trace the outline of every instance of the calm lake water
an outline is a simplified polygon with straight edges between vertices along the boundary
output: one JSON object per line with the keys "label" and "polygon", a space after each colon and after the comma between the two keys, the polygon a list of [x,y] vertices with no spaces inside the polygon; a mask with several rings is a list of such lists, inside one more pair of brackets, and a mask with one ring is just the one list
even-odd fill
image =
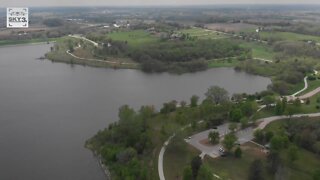
{"label": "calm lake water", "polygon": [[75,66],[59,63],[53,63],[47,60],[43,61],[36,59],[49,50],[49,45],[26,45],[22,46],[0,48],[0,179],[7,180],[103,180],[104,175],[90,151],[84,148],[84,142],[98,131],[116,120],[119,106],[127,104],[137,109],[142,105],[155,105],[159,108],[163,103],[174,99],[179,101],[184,100],[188,101],[193,94],[203,96],[209,86],[217,85],[226,89],[231,93],[252,93],[264,90],[271,81],[267,78],[236,72],[231,68],[220,68],[192,74],[176,75],[164,74],[146,74],[136,70],[120,70]]}

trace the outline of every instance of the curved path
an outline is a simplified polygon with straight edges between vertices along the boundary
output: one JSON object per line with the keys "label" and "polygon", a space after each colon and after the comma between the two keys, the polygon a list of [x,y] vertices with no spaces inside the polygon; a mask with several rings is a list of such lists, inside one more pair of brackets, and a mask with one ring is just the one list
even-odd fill
{"label": "curved path", "polygon": [[[175,137],[176,133],[172,134],[174,135],[171,135],[168,139],[163,145],[160,151],[158,158],[158,169],[159,179],[161,180],[165,180],[165,178],[163,168],[163,158],[166,148],[166,147],[170,142],[173,137]],[[189,124],[185,126],[180,129],[180,131],[182,131],[186,129],[187,127],[191,127],[191,124]],[[204,122],[205,121],[201,120],[197,123],[199,124]]]}
{"label": "curved path", "polygon": [[[269,124],[274,121],[278,120],[287,119],[291,117],[289,116],[281,115],[283,116],[274,116],[266,118],[263,118],[256,121],[258,122],[262,122],[258,125],[259,126],[255,128],[255,130],[258,129],[263,129]],[[308,117],[320,117],[320,113],[312,113],[308,114],[300,114],[292,115],[291,118],[295,118]]]}
{"label": "curved path", "polygon": [[[89,58],[85,58],[79,57],[70,52],[70,50],[67,50],[66,53],[75,58],[88,61],[100,62],[114,64],[129,65],[139,65],[136,63],[132,63],[120,62],[112,61],[97,59]],[[81,47],[79,44],[79,46],[74,49],[77,49]]]}
{"label": "curved path", "polygon": [[171,139],[176,135],[174,133],[173,135],[169,137],[169,139],[165,142],[160,151],[158,159],[158,171],[160,180],[165,180],[165,178],[163,168],[163,158],[166,148],[166,147],[169,143]]}
{"label": "curved path", "polygon": [[304,91],[308,88],[307,75],[304,79],[304,88],[297,92],[291,95],[291,96],[295,96],[294,97]]}
{"label": "curved path", "polygon": [[69,37],[71,37],[84,40],[89,42],[93,44],[94,46],[98,47],[98,43],[84,37],[80,35],[69,35]]}

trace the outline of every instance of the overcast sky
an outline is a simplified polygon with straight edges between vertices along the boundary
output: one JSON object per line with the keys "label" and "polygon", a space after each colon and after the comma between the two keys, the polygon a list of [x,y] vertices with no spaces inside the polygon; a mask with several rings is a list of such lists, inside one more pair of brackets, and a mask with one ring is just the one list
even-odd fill
{"label": "overcast sky", "polygon": [[34,6],[81,6],[92,5],[90,6],[99,5],[109,6],[122,5],[177,5],[210,4],[320,4],[320,0],[0,0],[0,7],[17,6],[23,6],[27,7]]}

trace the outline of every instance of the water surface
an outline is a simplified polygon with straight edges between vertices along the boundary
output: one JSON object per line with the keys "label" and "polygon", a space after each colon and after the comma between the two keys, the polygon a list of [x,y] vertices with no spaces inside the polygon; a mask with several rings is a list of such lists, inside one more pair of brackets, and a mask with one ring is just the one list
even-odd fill
{"label": "water surface", "polygon": [[99,68],[85,67],[77,65],[73,66],[61,63],[53,63],[47,60],[43,61],[37,59],[49,50],[49,45],[23,45],[25,46],[5,47],[0,48],[0,179],[9,180],[102,180],[104,176],[91,152],[83,147],[85,140],[92,136],[98,131],[117,119],[118,107],[124,104],[137,108],[146,104],[153,104],[159,108],[163,102],[175,99],[179,101],[184,100],[188,101],[192,94],[203,95],[209,86],[217,85],[226,89],[231,93],[252,93],[264,90],[271,81],[267,78],[236,72],[231,68],[220,68],[192,74],[174,75],[165,73],[159,74],[146,74],[136,70],[118,70]]}

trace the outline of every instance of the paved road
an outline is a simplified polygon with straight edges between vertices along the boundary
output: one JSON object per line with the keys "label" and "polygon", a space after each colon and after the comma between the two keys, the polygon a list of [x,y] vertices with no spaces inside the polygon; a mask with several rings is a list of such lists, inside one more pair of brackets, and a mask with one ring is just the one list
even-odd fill
{"label": "paved road", "polygon": [[94,46],[98,47],[98,43],[84,37],[80,35],[69,35],[69,37],[71,37],[84,40],[89,42],[93,44]]}
{"label": "paved road", "polygon": [[163,168],[163,156],[165,152],[166,148],[166,147],[174,136],[176,135],[174,133],[173,135],[169,137],[169,139],[165,142],[160,151],[158,159],[158,171],[160,180],[165,180],[165,178]]}
{"label": "paved road", "polygon": [[[264,118],[257,120],[257,122],[261,122],[260,123],[256,129],[255,127],[255,131],[257,129],[263,129],[269,124],[274,121],[279,120],[286,119],[290,117],[288,116],[282,115],[284,116],[274,116],[266,118]],[[300,114],[292,115],[292,118],[309,117],[320,117],[320,113],[312,113],[310,114]]]}
{"label": "paved road", "polygon": [[299,99],[306,99],[311,97],[315,95],[320,92],[320,87],[317,88],[303,95],[299,96]]}

